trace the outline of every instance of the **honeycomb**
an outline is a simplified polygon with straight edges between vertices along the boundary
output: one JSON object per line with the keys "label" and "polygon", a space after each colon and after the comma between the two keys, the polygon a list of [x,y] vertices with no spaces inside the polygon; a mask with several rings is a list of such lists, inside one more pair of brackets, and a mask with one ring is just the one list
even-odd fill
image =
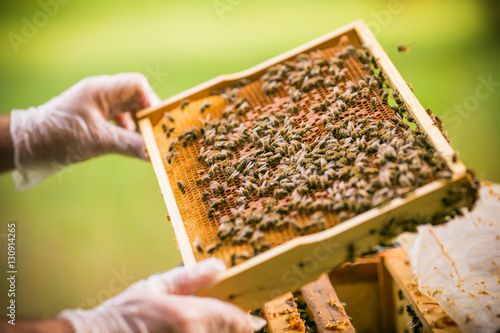
{"label": "honeycomb", "polygon": [[[175,198],[197,261],[213,256],[223,260],[228,266],[232,266],[268,249],[299,236],[316,232],[329,228],[357,214],[385,203],[398,196],[406,196],[410,191],[399,191],[397,181],[389,185],[393,190],[392,194],[380,202],[375,202],[372,195],[370,206],[357,210],[350,208],[332,211],[320,209],[321,227],[310,227],[313,213],[302,210],[288,212],[295,224],[278,229],[271,227],[261,233],[263,238],[256,242],[233,243],[230,238],[221,240],[217,235],[223,216],[233,216],[240,205],[235,202],[242,195],[237,191],[244,183],[241,178],[227,185],[228,175],[220,167],[209,182],[217,182],[225,187],[223,194],[212,194],[209,201],[202,200],[202,195],[210,187],[197,184],[198,179],[209,172],[210,165],[199,158],[201,150],[213,149],[213,145],[206,145],[201,134],[190,140],[179,140],[186,132],[196,128],[200,133],[207,122],[227,118],[226,108],[245,97],[251,110],[238,116],[238,122],[250,130],[261,117],[282,114],[289,116],[275,125],[277,131],[283,130],[285,120],[293,119],[294,123],[308,128],[299,140],[301,145],[305,143],[313,147],[327,131],[322,116],[326,113],[310,111],[314,106],[327,100],[335,100],[335,89],[345,92],[348,88],[348,82],[356,83],[370,76],[377,78],[381,89],[371,89],[368,97],[354,99],[331,124],[346,127],[345,120],[354,119],[357,123],[365,118],[364,127],[373,124],[385,124],[393,122],[398,109],[397,94],[388,98],[381,96],[382,89],[393,92],[385,83],[384,76],[366,50],[358,48],[344,59],[345,77],[335,84],[328,86],[323,82],[305,90],[296,104],[300,110],[294,114],[287,113],[286,109],[292,98],[289,93],[290,84],[286,80],[275,82],[271,91],[263,91],[269,86],[268,75],[251,82],[243,81],[239,85],[215,92],[210,96],[197,100],[184,102],[181,106],[165,114],[164,118],[154,126],[154,133]],[[434,151],[409,115],[405,113],[404,127],[394,126],[393,132],[402,137],[409,131],[427,148],[422,158],[428,157],[425,163],[430,171],[423,177],[414,172],[420,182],[413,181],[411,190],[442,177],[451,177],[444,164],[440,163],[434,155]],[[276,203],[290,202],[290,195],[276,199],[268,192],[261,194],[251,192],[245,198],[245,211],[269,209],[269,202]],[[346,36],[336,46],[298,56],[309,59],[320,58],[333,59],[349,47],[354,48]],[[248,140],[239,147],[231,150],[230,165],[236,165],[241,156],[251,154],[257,147]],[[325,188],[309,189],[306,196],[312,200],[332,197]],[[210,203],[223,198],[227,202],[221,205],[213,214],[208,214]],[[280,168],[281,160],[268,162],[268,172],[273,174]],[[333,178],[331,187],[342,187],[349,179]],[[367,163],[373,166],[377,152],[366,153]],[[379,177],[379,169],[373,177]],[[234,92],[234,99],[228,98]],[[227,136],[232,137],[231,131]],[[288,158],[293,159],[292,153]]]}

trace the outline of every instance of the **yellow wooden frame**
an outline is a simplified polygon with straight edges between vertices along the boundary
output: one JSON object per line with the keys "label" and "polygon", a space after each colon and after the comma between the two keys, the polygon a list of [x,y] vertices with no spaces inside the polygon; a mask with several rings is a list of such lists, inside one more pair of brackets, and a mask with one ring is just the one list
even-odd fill
{"label": "yellow wooden frame", "polygon": [[159,122],[163,114],[179,106],[181,101],[185,99],[194,100],[209,96],[210,91],[232,84],[243,78],[258,78],[271,66],[300,54],[337,45],[341,35],[348,35],[352,43],[369,48],[386,77],[388,83],[393,89],[398,90],[402,99],[420,127],[428,136],[435,149],[443,156],[453,174],[452,179],[448,181],[442,180],[432,182],[418,189],[408,197],[395,199],[382,207],[369,210],[327,230],[313,234],[296,238],[262,253],[242,263],[228,269],[224,279],[214,286],[202,292],[198,295],[214,297],[232,302],[248,310],[258,308],[268,301],[315,279],[322,273],[343,262],[348,254],[347,245],[355,243],[357,248],[367,250],[378,243],[379,237],[370,231],[380,229],[392,214],[435,212],[441,208],[441,201],[454,184],[464,185],[470,181],[464,165],[459,161],[452,158],[454,151],[417,99],[366,25],[361,19],[242,72],[217,77],[167,99],[159,106],[143,110],[138,113],[139,123],[168,211],[182,257],[186,266],[196,262],[193,250],[188,238],[153,132],[153,126]]}

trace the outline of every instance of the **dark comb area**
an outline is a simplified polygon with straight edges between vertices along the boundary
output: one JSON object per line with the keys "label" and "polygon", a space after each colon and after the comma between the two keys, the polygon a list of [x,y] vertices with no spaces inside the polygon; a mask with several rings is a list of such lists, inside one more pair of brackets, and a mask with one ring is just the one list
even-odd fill
{"label": "dark comb area", "polygon": [[[260,79],[250,82],[246,80],[197,101],[183,101],[180,107],[169,112],[153,129],[175,197],[197,260],[214,255],[232,266],[295,237],[322,231],[368,210],[385,204],[394,198],[407,196],[416,189],[435,180],[452,176],[444,160],[438,155],[414,122],[397,92],[389,88],[373,57],[367,50],[353,46],[344,35],[337,46],[298,56],[294,59],[270,67]],[[438,127],[443,131],[441,122],[428,111]]]}

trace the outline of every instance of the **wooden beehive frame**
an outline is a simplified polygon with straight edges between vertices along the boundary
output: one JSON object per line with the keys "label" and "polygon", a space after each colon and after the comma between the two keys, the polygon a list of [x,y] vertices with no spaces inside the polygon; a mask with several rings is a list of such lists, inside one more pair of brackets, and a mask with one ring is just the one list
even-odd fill
{"label": "wooden beehive frame", "polygon": [[453,320],[446,313],[437,302],[436,302],[429,296],[421,293],[415,283],[415,277],[412,272],[406,252],[403,248],[397,248],[385,252],[380,255],[381,260],[378,265],[379,271],[379,284],[381,291],[381,300],[383,305],[383,321],[386,326],[384,329],[388,333],[394,331],[395,320],[394,315],[394,299],[393,301],[394,286],[397,286],[401,291],[404,297],[413,308],[416,315],[422,323],[424,332],[444,333],[442,332],[457,333],[463,332]]}
{"label": "wooden beehive frame", "polygon": [[390,216],[414,213],[437,212],[441,206],[441,199],[446,196],[451,186],[455,184],[464,185],[470,181],[465,166],[459,161],[453,159],[454,151],[421,105],[366,25],[361,19],[247,70],[234,74],[220,76],[174,96],[164,101],[160,106],[143,110],[138,113],[139,124],[156,174],[160,185],[184,263],[189,266],[197,261],[173,193],[152,128],[162,119],[164,113],[177,108],[184,99],[195,100],[209,96],[211,91],[234,84],[242,78],[257,79],[271,66],[301,54],[337,45],[341,36],[347,35],[352,43],[357,47],[365,46],[374,55],[379,67],[384,71],[387,82],[393,90],[398,90],[402,99],[422,131],[426,133],[431,143],[446,161],[453,174],[451,181],[437,180],[419,188],[411,195],[405,198],[398,198],[379,208],[371,209],[327,230],[313,234],[296,238],[273,248],[229,269],[224,279],[218,284],[199,294],[230,301],[248,310],[260,307],[263,303],[280,295],[289,290],[295,290],[346,259],[349,254],[348,244],[356,244],[356,248],[368,251],[379,242],[379,236],[372,231],[380,229]]}
{"label": "wooden beehive frame", "polygon": [[[329,332],[336,333],[334,332],[354,333],[356,331],[344,309],[327,275],[323,274],[320,278],[305,285],[300,290],[300,295],[294,294],[303,299],[306,309],[301,309],[307,311],[311,320],[316,326],[319,333]],[[291,292],[288,292],[268,302],[262,307],[261,312],[265,317],[268,323],[266,331],[270,333],[281,333],[285,332],[289,333],[300,332],[304,332],[304,328],[290,328],[289,314],[294,313],[299,314],[296,299]],[[326,327],[328,323],[337,323],[343,325],[343,328]]]}

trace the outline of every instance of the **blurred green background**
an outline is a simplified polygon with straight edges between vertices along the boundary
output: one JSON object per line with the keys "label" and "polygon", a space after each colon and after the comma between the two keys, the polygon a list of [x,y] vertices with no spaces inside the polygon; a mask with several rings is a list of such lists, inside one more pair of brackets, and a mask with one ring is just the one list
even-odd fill
{"label": "blurred green background", "polygon": [[[220,0],[190,1],[66,1],[57,8],[44,6],[57,0],[4,2],[0,3],[0,112],[9,113],[11,109],[40,105],[86,76],[135,71],[145,73],[162,100],[218,75],[243,70],[362,17],[367,22],[405,79],[412,84],[416,95],[424,106],[432,108],[437,115],[448,114],[452,144],[468,167],[475,169],[481,179],[500,181],[497,164],[500,160],[499,101],[498,86],[492,87],[488,97],[475,98],[476,89],[482,85],[479,76],[500,83],[500,49],[495,1],[420,0],[380,1],[278,1]],[[164,216],[166,212],[152,167],[149,163],[117,156],[107,156],[72,166],[25,192],[16,192],[10,173],[0,175],[1,275],[6,271],[5,235],[8,221],[17,221],[18,280],[17,285],[17,314],[26,317],[51,316],[65,308],[90,307],[118,292],[130,282],[173,267],[181,262],[172,230]],[[25,43],[14,46],[9,39],[9,32],[26,37]],[[40,26],[28,36],[21,33],[27,21]],[[6,280],[2,277],[0,284],[2,307],[6,299]],[[410,52],[398,54],[397,45],[410,45]],[[463,113],[453,112],[453,106],[465,104]],[[47,7],[55,15],[39,14],[47,11]]]}

